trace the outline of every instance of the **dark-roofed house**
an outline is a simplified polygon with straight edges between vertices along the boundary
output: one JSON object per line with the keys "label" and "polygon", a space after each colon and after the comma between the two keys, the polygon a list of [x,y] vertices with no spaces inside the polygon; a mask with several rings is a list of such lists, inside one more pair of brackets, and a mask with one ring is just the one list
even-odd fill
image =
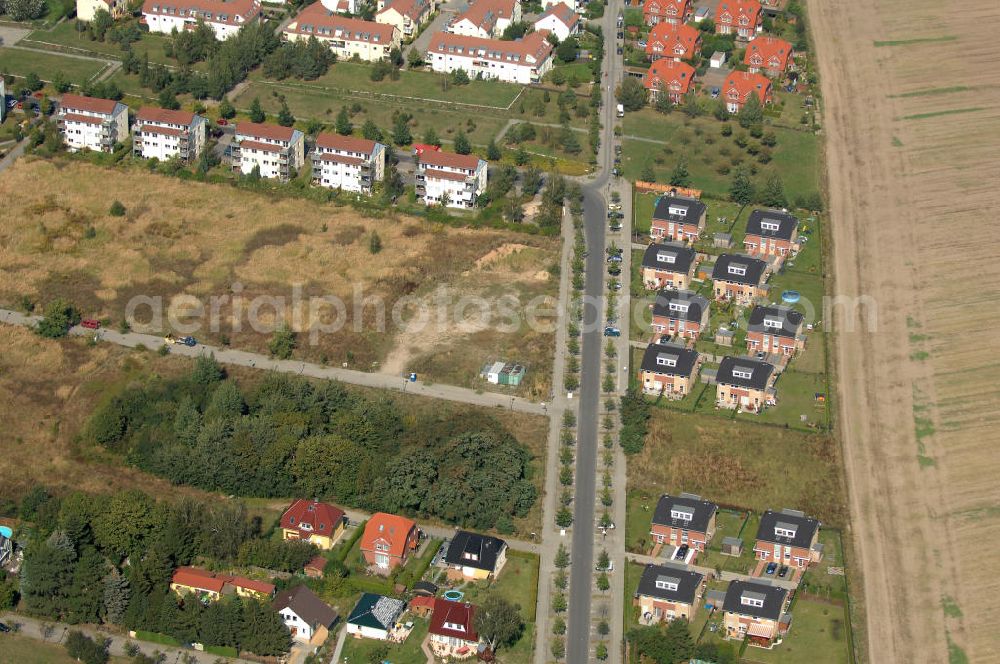
{"label": "dark-roofed house", "polygon": [[456,533],[449,544],[444,563],[448,566],[448,577],[452,579],[487,579],[499,574],[506,561],[506,543],[499,538],[461,530]]}
{"label": "dark-roofed house", "polygon": [[705,578],[703,574],[689,570],[684,566],[668,563],[664,565],[647,564],[642,574],[632,603],[640,607],[640,623],[649,624],[677,619],[690,620],[696,609],[696,603],[701,596]]}
{"label": "dark-roofed house", "polygon": [[803,315],[795,310],[781,306],[756,306],[751,312],[749,319],[746,338],[748,352],[761,352],[791,356],[805,347],[805,337],[802,333]]}
{"label": "dark-roofed house", "polygon": [[682,493],[677,496],[665,494],[660,497],[652,519],[650,535],[655,542],[678,546],[686,544],[697,551],[703,551],[714,535],[716,528],[716,514],[719,507],[714,503],[703,499],[698,495]]}
{"label": "dark-roofed house", "polygon": [[791,254],[796,243],[799,220],[795,216],[779,210],[768,210],[757,209],[752,212],[748,218],[744,243],[746,253],[753,256],[775,256],[783,258]]}
{"label": "dark-roofed house", "polygon": [[327,639],[329,629],[337,619],[337,612],[326,604],[306,586],[301,585],[279,592],[272,601],[272,608],[279,614],[295,640],[302,642],[321,644]]}
{"label": "dark-roofed house", "polygon": [[663,244],[653,243],[647,247],[642,260],[642,279],[647,289],[659,289],[666,288],[683,290],[688,288],[694,275],[696,254],[695,250],[680,244],[671,243]]}
{"label": "dark-roofed house", "polygon": [[652,328],[657,337],[678,337],[684,339],[696,340],[709,323],[710,307],[708,300],[702,296],[686,290],[668,290],[659,292],[652,307]]}
{"label": "dark-roofed house", "polygon": [[784,634],[791,619],[786,615],[789,593],[786,589],[760,581],[732,581],[727,589],[723,605],[726,634],[728,638],[741,640],[747,637],[752,645],[768,647],[774,644],[780,634]]}
{"label": "dark-roofed house", "polygon": [[671,240],[679,242],[694,242],[705,228],[707,208],[701,201],[691,198],[665,195],[658,198],[654,210],[651,225],[650,236],[653,242]]}
{"label": "dark-roofed house", "polygon": [[767,291],[765,284],[770,273],[770,268],[765,261],[749,256],[737,254],[721,254],[717,259],[712,272],[714,298],[717,300],[732,299],[739,305],[744,306],[751,304],[758,298],[766,296]]}
{"label": "dark-roofed house", "polygon": [[405,609],[406,603],[401,600],[371,593],[364,593],[355,606],[347,620],[347,633],[360,638],[368,638],[380,640],[387,640],[394,629],[399,618]]}
{"label": "dark-roofed house", "polygon": [[429,631],[430,645],[435,654],[441,657],[450,657],[463,658],[476,656],[479,638],[474,625],[476,608],[473,604],[449,601],[441,598],[435,598]]}
{"label": "dark-roofed house", "polygon": [[772,405],[777,401],[773,385],[776,377],[774,366],[768,363],[746,358],[727,356],[721,362],[716,374],[717,390],[717,405],[724,408],[735,409],[746,412],[760,412],[766,405]]}
{"label": "dark-roofed house", "polygon": [[803,568],[814,562],[819,562],[822,557],[822,550],[818,543],[820,522],[796,510],[784,509],[779,512],[769,510],[761,516],[754,552],[757,559]]}
{"label": "dark-roofed house", "polygon": [[661,395],[673,399],[679,399],[691,393],[700,362],[698,352],[680,345],[663,342],[648,344],[641,363],[640,378],[644,394]]}

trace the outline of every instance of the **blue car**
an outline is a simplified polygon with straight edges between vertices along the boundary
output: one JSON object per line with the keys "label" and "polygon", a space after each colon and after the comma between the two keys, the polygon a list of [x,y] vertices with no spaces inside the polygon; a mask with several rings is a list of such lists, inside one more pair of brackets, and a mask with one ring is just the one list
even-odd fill
{"label": "blue car", "polygon": [[621,332],[619,328],[610,326],[604,328],[604,336],[609,337],[621,337]]}
{"label": "blue car", "polygon": [[768,575],[773,575],[778,567],[777,563],[772,562],[767,565],[765,572]]}
{"label": "blue car", "polygon": [[197,341],[194,337],[186,336],[179,339],[180,343],[190,347],[193,347],[197,345]]}

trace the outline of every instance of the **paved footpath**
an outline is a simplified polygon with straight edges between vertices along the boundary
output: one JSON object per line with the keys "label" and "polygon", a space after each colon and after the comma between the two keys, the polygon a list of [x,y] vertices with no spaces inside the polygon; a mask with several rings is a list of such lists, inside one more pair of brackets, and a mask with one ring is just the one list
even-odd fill
{"label": "paved footpath", "polygon": [[[419,381],[411,382],[403,377],[352,370],[292,360],[276,360],[266,355],[199,344],[193,347],[177,344],[168,346],[170,354],[191,357],[213,355],[219,363],[307,376],[374,388],[399,390],[406,393],[487,407],[493,407],[542,416],[548,414],[548,404],[536,403],[523,398],[447,385],[430,384]],[[95,336],[97,340],[134,348],[141,346],[155,350],[165,344],[162,336],[132,332],[123,333],[102,327],[98,332],[77,326],[70,329],[70,334],[78,336]],[[35,326],[42,317],[25,315],[15,311],[0,309],[0,322],[29,327]]]}

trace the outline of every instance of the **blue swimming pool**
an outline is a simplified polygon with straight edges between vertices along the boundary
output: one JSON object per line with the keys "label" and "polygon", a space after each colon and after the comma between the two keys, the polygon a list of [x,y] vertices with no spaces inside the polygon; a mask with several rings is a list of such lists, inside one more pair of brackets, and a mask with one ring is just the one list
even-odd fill
{"label": "blue swimming pool", "polygon": [[12,529],[6,526],[0,526],[0,535],[5,536],[3,537],[10,538],[12,535]]}
{"label": "blue swimming pool", "polygon": [[450,590],[443,593],[444,598],[451,601],[460,601],[464,597],[464,593],[460,591],[456,590]]}
{"label": "blue swimming pool", "polygon": [[782,301],[786,303],[791,304],[797,303],[800,299],[800,292],[793,290],[787,290],[782,293]]}

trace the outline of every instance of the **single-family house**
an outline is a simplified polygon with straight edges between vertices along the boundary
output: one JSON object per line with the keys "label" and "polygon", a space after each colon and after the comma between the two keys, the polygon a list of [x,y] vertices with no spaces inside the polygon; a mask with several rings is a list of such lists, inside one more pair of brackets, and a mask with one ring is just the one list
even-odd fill
{"label": "single-family house", "polygon": [[671,59],[660,59],[655,61],[643,76],[644,87],[649,91],[650,98],[655,102],[659,99],[661,95],[666,95],[670,102],[677,104],[682,103],[687,94],[691,92],[696,70],[689,64]]}
{"label": "single-family house", "polygon": [[698,351],[661,339],[648,345],[641,360],[640,381],[644,394],[662,396],[672,399],[679,399],[691,393],[700,363]]}
{"label": "single-family house", "polygon": [[102,10],[108,13],[112,19],[117,19],[123,16],[127,9],[128,4],[127,0],[76,0],[76,16],[79,21],[89,22],[93,21],[95,16],[98,11]]}
{"label": "single-family house", "polygon": [[327,45],[339,60],[350,60],[356,58],[368,62],[374,62],[386,59],[393,48],[399,47],[401,43],[401,34],[394,26],[376,22],[347,17],[331,11],[318,1],[305,7],[282,31],[284,38],[289,41],[307,40],[312,37]]}
{"label": "single-family house", "polygon": [[754,209],[748,217],[744,242],[744,247],[747,254],[754,256],[775,256],[783,259],[797,249],[797,242],[799,220],[794,216],[782,210],[763,209]]}
{"label": "single-family house", "polygon": [[429,630],[429,640],[432,651],[439,657],[469,658],[478,654],[479,637],[475,628],[475,619],[476,607],[468,603],[455,602],[435,597]]}
{"label": "single-family house", "polygon": [[458,530],[448,545],[444,561],[448,569],[447,576],[453,579],[487,579],[497,577],[506,562],[507,543],[499,538],[466,531]]}
{"label": "single-family house", "polygon": [[179,567],[174,571],[169,588],[180,595],[194,594],[204,601],[216,601],[223,595],[233,594],[241,597],[265,600],[274,595],[275,586],[269,583],[243,577],[212,572],[192,567]]}
{"label": "single-family house", "polygon": [[759,560],[771,562],[798,568],[806,568],[810,563],[819,562],[822,558],[822,548],[818,541],[820,522],[797,510],[785,509],[779,511],[768,510],[761,515],[754,548],[755,557]]}
{"label": "single-family house", "polygon": [[787,307],[775,305],[764,306],[758,305],[751,311],[748,322],[746,338],[747,349],[749,353],[761,352],[790,357],[805,347],[805,336],[802,332],[803,326],[803,315],[799,312]]}
{"label": "single-family house", "polygon": [[544,12],[533,24],[536,31],[545,30],[555,35],[561,42],[574,35],[579,33],[581,25],[580,17],[567,3],[561,2],[549,6]]}
{"label": "single-family house", "polygon": [[280,527],[282,531],[282,539],[306,541],[324,550],[332,548],[343,534],[345,529],[345,512],[331,504],[297,498],[285,511],[280,520]]}
{"label": "single-family house", "polygon": [[676,496],[665,494],[658,500],[651,523],[651,536],[654,542],[676,546],[687,545],[696,551],[704,551],[716,532],[716,516],[719,508],[715,503],[705,500],[696,494],[682,493]]}
{"label": "single-family house", "polygon": [[678,243],[654,243],[647,246],[644,253],[641,266],[643,283],[647,289],[654,290],[664,289],[687,290],[694,275],[696,264],[696,250]]}
{"label": "single-family house", "polygon": [[705,576],[684,566],[671,563],[661,565],[647,564],[644,569],[634,596],[633,604],[640,607],[640,622],[647,625],[671,621],[677,619],[690,620],[696,611],[697,603],[703,592],[705,583]]}
{"label": "single-family house", "polygon": [[708,328],[710,313],[710,306],[707,298],[687,290],[666,290],[658,293],[652,307],[652,327],[654,334],[660,338],[675,337],[682,339],[697,340],[702,332]]}
{"label": "single-family house", "polygon": [[725,355],[716,373],[717,395],[717,405],[726,408],[755,413],[776,402],[774,383],[776,376],[775,367],[769,363],[746,358],[739,358]]}
{"label": "single-family house", "polygon": [[142,7],[142,22],[147,26],[150,32],[168,34],[192,29],[200,21],[212,29],[218,39],[224,40],[236,34],[243,26],[258,21],[261,14],[261,4],[259,0],[145,0]]}
{"label": "single-family house", "polygon": [[416,195],[425,205],[438,204],[449,207],[460,208],[474,208],[478,197],[486,191],[488,171],[487,162],[474,155],[463,155],[442,151],[429,151],[419,155],[415,176]]}
{"label": "single-family house", "polygon": [[279,592],[272,601],[272,608],[279,614],[295,641],[319,645],[326,641],[330,628],[337,620],[337,612],[323,601],[305,585],[298,585],[293,588]]}
{"label": "single-family house", "polygon": [[671,195],[663,195],[657,199],[652,218],[651,224],[650,237],[653,242],[660,241],[694,242],[705,228],[707,208],[705,204],[696,199]]}
{"label": "single-family house", "polygon": [[701,47],[701,32],[696,28],[684,23],[680,24],[665,22],[656,25],[650,30],[646,43],[646,55],[650,61],[655,62],[661,59],[683,60],[690,61],[699,51]]}
{"label": "single-family house", "polygon": [[413,520],[400,516],[379,512],[372,515],[367,522],[360,543],[360,549],[370,567],[377,573],[388,574],[396,567],[405,563],[407,557],[418,548],[420,531]]}
{"label": "single-family house", "polygon": [[347,620],[346,630],[348,634],[360,638],[366,638],[380,640],[388,640],[406,607],[406,603],[401,600],[371,593],[364,593],[354,607]]}
{"label": "single-family house", "polygon": [[386,146],[373,140],[324,132],[317,135],[315,143],[315,149],[311,155],[313,167],[313,182],[324,187],[370,195],[374,182],[381,182],[384,176],[386,157]]}
{"label": "single-family house", "polygon": [[715,10],[715,30],[717,34],[727,35],[734,34],[738,39],[749,40],[763,28],[763,16],[761,3],[756,0],[720,0]]}
{"label": "single-family house", "polygon": [[84,149],[111,153],[115,144],[124,143],[128,135],[129,128],[128,107],[120,102],[72,94],[63,94],[58,106],[56,118],[66,148],[72,152]]}
{"label": "single-family house", "polygon": [[772,646],[787,629],[790,623],[790,618],[786,613],[790,593],[785,589],[763,581],[731,581],[727,589],[723,603],[725,633],[727,638],[738,640],[748,639],[751,645],[767,647]]}
{"label": "single-family house", "polygon": [[186,163],[190,163],[197,159],[205,146],[207,134],[207,122],[204,117],[188,111],[172,110],[144,106],[138,111],[133,132],[133,154],[140,157],[166,160],[177,158]]}
{"label": "single-family house", "polygon": [[472,37],[444,32],[438,32],[431,37],[427,55],[432,70],[439,73],[451,73],[461,68],[471,79],[479,77],[526,85],[539,82],[552,67],[552,44],[546,39],[548,32],[539,30],[513,41]]}
{"label": "single-family house", "polygon": [[723,96],[729,113],[738,113],[751,95],[756,95],[763,106],[772,102],[773,94],[772,83],[766,76],[757,73],[733,71],[726,77],[723,89]]}
{"label": "single-family house", "polygon": [[433,12],[433,5],[431,0],[392,0],[380,8],[375,15],[375,22],[395,27],[403,39],[409,39],[415,36],[419,31],[421,26],[427,22]]}
{"label": "single-family house", "polygon": [[229,149],[232,168],[235,172],[247,175],[257,170],[261,177],[287,181],[296,172],[304,166],[304,134],[297,129],[264,123],[240,122],[235,126],[235,135]]}
{"label": "single-family house", "polygon": [[746,306],[753,303],[758,298],[766,296],[766,282],[770,274],[770,267],[765,261],[749,256],[738,254],[721,254],[717,259],[712,272],[713,288],[715,300],[734,300],[739,306]]}
{"label": "single-family house", "polygon": [[642,7],[644,23],[649,26],[656,26],[664,23],[678,25],[686,22],[692,10],[690,0],[645,0]]}
{"label": "single-family house", "polygon": [[788,67],[789,63],[794,56],[792,44],[780,38],[765,35],[761,35],[752,39],[747,46],[744,55],[744,62],[750,72],[755,73],[761,72],[772,77],[781,77]]}
{"label": "single-family house", "polygon": [[455,17],[448,28],[448,32],[457,35],[484,39],[499,38],[510,24],[520,22],[522,16],[520,0],[477,0],[468,5],[465,11]]}

